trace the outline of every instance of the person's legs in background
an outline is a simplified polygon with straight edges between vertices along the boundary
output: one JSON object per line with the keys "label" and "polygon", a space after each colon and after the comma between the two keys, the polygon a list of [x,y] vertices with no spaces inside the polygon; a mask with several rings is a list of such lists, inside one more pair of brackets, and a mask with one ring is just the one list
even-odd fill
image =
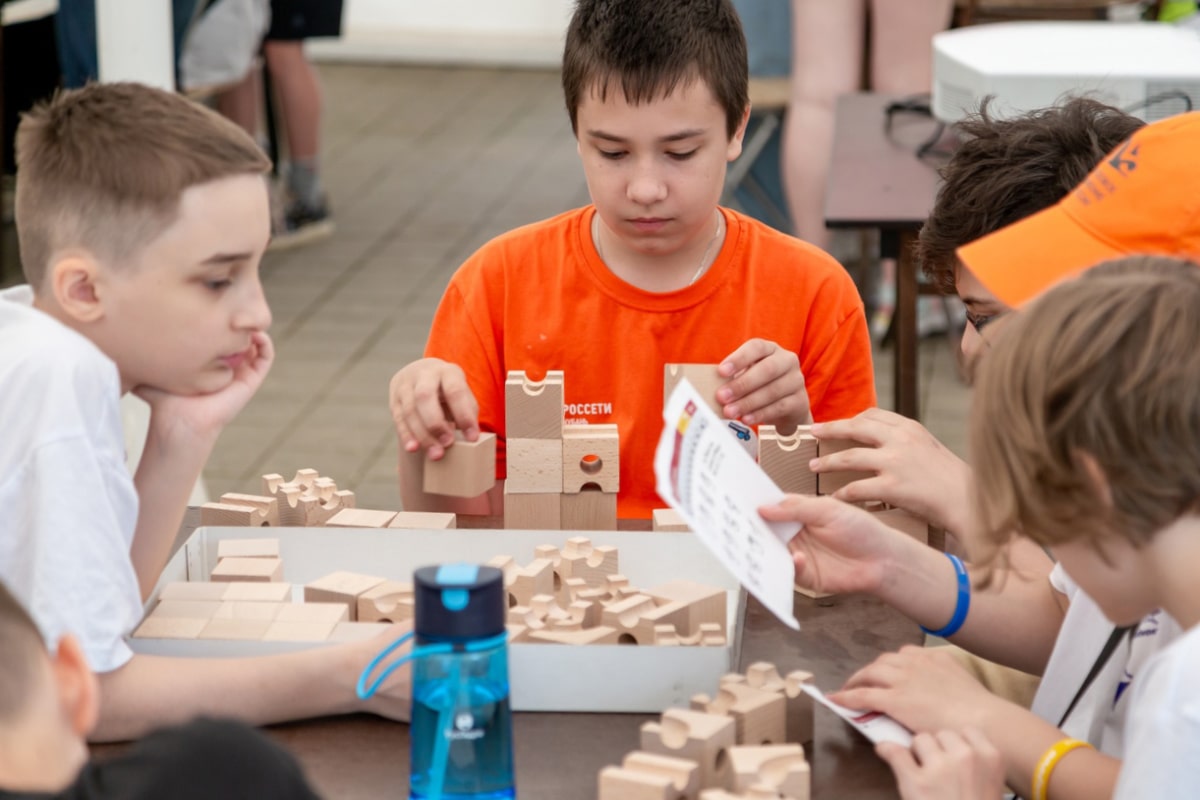
{"label": "person's legs in background", "polygon": [[319,132],[321,116],[321,89],[316,72],[304,53],[302,40],[277,41],[269,40],[263,44],[268,71],[283,119],[288,155],[287,185],[291,203],[311,215],[324,209],[325,201],[319,175]]}
{"label": "person's legs in background", "polygon": [[98,56],[95,0],[59,0],[55,23],[55,31],[58,56],[64,88],[79,88],[89,81],[98,79]]}

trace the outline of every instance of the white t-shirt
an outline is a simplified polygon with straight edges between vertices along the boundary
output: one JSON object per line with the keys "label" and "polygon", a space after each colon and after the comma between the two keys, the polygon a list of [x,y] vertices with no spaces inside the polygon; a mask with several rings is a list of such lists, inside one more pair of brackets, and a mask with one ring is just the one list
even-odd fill
{"label": "white t-shirt", "polygon": [[[1124,755],[1126,737],[1125,722],[1133,693],[1127,690],[1145,670],[1151,658],[1178,638],[1181,632],[1177,623],[1163,612],[1155,612],[1142,620],[1132,635],[1123,638],[1061,727],[1068,736],[1087,741],[1101,751],[1119,759]],[[1049,577],[1054,588],[1068,596],[1070,603],[1057,640],[1032,705],[1032,712],[1053,724],[1057,724],[1093,666],[1114,628],[1094,601],[1056,564]]]}
{"label": "white t-shirt", "polygon": [[1133,698],[1126,733],[1127,748],[1114,795],[1115,800],[1141,800],[1148,797],[1157,800],[1192,800],[1200,795],[1200,682],[1196,679],[1200,668],[1200,628],[1193,628],[1155,656],[1146,666],[1132,690]]}
{"label": "white t-shirt", "polygon": [[120,385],[116,366],[91,341],[31,306],[33,295],[26,285],[0,292],[0,510],[0,579],[29,611],[51,648],[67,632],[79,638],[93,671],[106,672],[122,666],[132,655],[124,639],[142,617],[140,591],[129,553],[138,517],[138,497],[125,463],[119,407]]}

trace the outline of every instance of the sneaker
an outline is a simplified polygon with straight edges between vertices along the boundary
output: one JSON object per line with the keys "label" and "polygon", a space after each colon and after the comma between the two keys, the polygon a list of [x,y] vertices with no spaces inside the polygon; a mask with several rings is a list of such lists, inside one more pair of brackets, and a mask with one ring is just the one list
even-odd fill
{"label": "sneaker", "polygon": [[334,231],[334,222],[326,201],[323,199],[319,206],[309,207],[295,201],[285,209],[282,218],[275,227],[268,250],[273,251],[283,250],[301,246],[329,237]]}

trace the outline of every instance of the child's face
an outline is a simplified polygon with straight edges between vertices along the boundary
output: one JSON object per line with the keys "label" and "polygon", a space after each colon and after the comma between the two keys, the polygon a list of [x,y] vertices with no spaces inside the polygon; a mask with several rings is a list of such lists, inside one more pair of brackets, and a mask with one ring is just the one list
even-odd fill
{"label": "child's face", "polygon": [[[1110,621],[1117,625],[1132,625],[1160,605],[1147,589],[1154,586],[1155,580],[1142,575],[1145,559],[1141,558],[1142,553],[1126,540],[1115,536],[1106,536],[1101,540],[1083,537],[1052,547],[1053,554],[1067,573],[1098,605]],[[1102,542],[1103,552],[1096,548],[1096,541]]]}
{"label": "child's face", "polygon": [[956,272],[956,290],[966,309],[969,318],[960,345],[969,373],[976,365],[979,358],[986,350],[987,341],[997,333],[1003,325],[1005,316],[1013,310],[1000,301],[967,267],[959,263]]}
{"label": "child's face", "polygon": [[105,311],[99,334],[102,348],[118,363],[124,390],[144,385],[182,396],[215,392],[230,384],[235,368],[248,355],[252,333],[265,330],[272,322],[257,271],[270,236],[270,218],[266,183],[261,176],[243,174],[191,187],[181,195],[178,219],[139,253],[134,263],[106,270],[97,290]]}
{"label": "child's face", "polygon": [[605,101],[592,92],[587,92],[577,111],[578,147],[589,191],[603,223],[631,250],[646,255],[668,256],[700,241],[706,242],[714,236],[714,211],[723,190],[727,163],[740,155],[746,119],[731,140],[726,133],[726,113],[704,81],[696,80],[685,86],[677,86],[670,95],[636,105],[629,104],[620,88],[610,85]]}

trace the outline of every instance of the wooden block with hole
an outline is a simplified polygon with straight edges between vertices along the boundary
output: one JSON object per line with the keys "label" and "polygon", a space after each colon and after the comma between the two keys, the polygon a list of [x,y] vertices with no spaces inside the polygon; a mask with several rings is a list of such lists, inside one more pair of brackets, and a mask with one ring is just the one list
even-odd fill
{"label": "wooden block with hole", "polygon": [[694,634],[686,635],[680,635],[674,624],[665,624],[655,625],[653,632],[654,639],[653,644],[660,646],[711,646],[724,647],[727,643],[727,637],[716,623],[702,623]]}
{"label": "wooden block with hole", "polygon": [[561,437],[551,439],[521,438],[509,437],[506,441],[506,490],[512,493],[556,493],[560,491],[563,481],[563,443]]}
{"label": "wooden block with hole", "polygon": [[722,632],[726,632],[727,620],[727,592],[719,587],[714,587],[687,580],[676,580],[659,586],[645,592],[661,604],[674,601],[683,603],[688,609],[685,624],[678,626],[681,635],[692,635],[700,631],[701,624],[706,623],[719,625]]}
{"label": "wooden block with hole", "polygon": [[681,709],[669,709],[663,712],[660,722],[646,722],[640,728],[640,749],[647,752],[695,761],[700,766],[700,782],[702,786],[729,786],[732,777],[727,758],[728,749],[736,745],[736,731],[733,719],[720,715],[713,715]]}
{"label": "wooden block with hole", "polygon": [[349,621],[356,621],[359,596],[383,583],[386,579],[345,571],[336,571],[307,584],[304,589],[304,598],[306,603],[340,603],[347,608]]}
{"label": "wooden block with hole", "polygon": [[561,511],[560,493],[511,493],[506,484],[504,492],[504,528],[512,530],[556,530],[560,529]]}
{"label": "wooden block with hole", "polygon": [[817,457],[818,443],[805,426],[801,426],[791,435],[779,434],[774,425],[761,425],[758,430],[759,466],[784,493],[812,495],[817,494],[818,476],[809,469],[809,462]]}
{"label": "wooden block with hole", "polygon": [[701,787],[699,764],[692,760],[638,751],[626,755],[620,767],[608,766],[599,772],[598,800],[696,800]]}
{"label": "wooden block with hole", "polygon": [[672,508],[663,508],[652,510],[652,530],[657,531],[680,532],[691,532],[691,530],[679,512]]}
{"label": "wooden block with hole", "polygon": [[459,497],[476,497],[492,488],[495,482],[496,458],[496,433],[482,431],[475,442],[467,442],[460,432],[456,432],[456,442],[444,450],[444,456],[436,461],[425,457],[423,475],[423,489],[426,493]]}
{"label": "wooden block with hole", "polygon": [[718,364],[665,364],[664,369],[664,387],[663,402],[664,406],[678,383],[686,377],[699,394],[719,418],[724,419],[723,405],[716,399],[716,391],[728,381],[718,373]]}
{"label": "wooden block with hole", "polygon": [[402,622],[413,619],[414,608],[413,584],[393,581],[384,581],[359,595],[357,599],[357,610],[356,619],[360,622]]}
{"label": "wooden block with hole", "polygon": [[877,519],[923,543],[928,544],[929,538],[929,526],[928,522],[913,514],[903,509],[894,507],[873,511]]}
{"label": "wooden block with hole", "polygon": [[810,768],[801,744],[786,744],[763,746],[736,746],[729,749],[728,755],[733,778],[733,789],[738,792],[744,792],[755,786],[767,787],[780,796],[794,800],[808,800],[810,793]]}
{"label": "wooden block with hole", "polygon": [[146,617],[132,635],[136,638],[195,639],[208,624],[209,620],[205,619],[163,617]]}
{"label": "wooden block with hole", "polygon": [[279,515],[278,502],[275,497],[266,495],[257,495],[238,493],[224,493],[220,499],[220,503],[252,507],[262,512],[266,521],[266,525],[274,527],[279,525]]}
{"label": "wooden block with hole", "polygon": [[786,699],[786,742],[808,744],[814,740],[814,701],[802,688],[803,684],[811,681],[813,676],[809,672],[798,670],[790,672],[784,677],[780,675],[775,665],[768,662],[756,662],[747,669],[744,679],[749,686],[757,689],[778,692]]}
{"label": "wooden block with hole", "polygon": [[253,538],[251,539],[222,539],[217,542],[217,554],[218,560],[226,558],[280,558],[280,542],[278,538]]}
{"label": "wooden block with hole", "polygon": [[621,643],[631,642],[640,645],[653,645],[655,641],[655,629],[660,626],[671,625],[678,627],[686,623],[688,608],[685,603],[671,602],[661,605],[656,604],[654,600],[646,595],[635,595],[604,608],[601,613],[601,624],[612,627],[618,631]]}
{"label": "wooden block with hole", "polygon": [[562,453],[563,477],[561,492],[571,494],[578,493],[586,486],[594,484],[603,492],[614,493],[619,492],[620,464],[620,447],[618,427],[614,424],[585,424],[564,426],[562,434]]}
{"label": "wooden block with hole", "polygon": [[[862,471],[843,470],[839,471],[822,473],[817,476],[817,493],[823,495],[831,495],[846,485],[857,480],[873,477],[875,473]],[[854,440],[825,438],[818,440],[818,456],[823,457],[847,450],[867,446]]]}
{"label": "wooden block with hole", "polygon": [[525,640],[530,642],[572,645],[609,644],[619,644],[619,634],[615,629],[604,626],[597,626],[573,631],[566,631],[555,628],[529,629]]}
{"label": "wooden block with hole", "polygon": [[250,506],[221,502],[211,502],[200,505],[200,526],[241,527],[257,527],[270,525],[270,518],[267,512]]}
{"label": "wooden block with hole", "polygon": [[603,491],[595,487],[587,487],[576,494],[561,494],[560,499],[560,525],[563,530],[611,531],[617,529],[617,494]]}
{"label": "wooden block with hole", "polygon": [[325,527],[362,528],[384,528],[388,527],[396,515],[396,511],[366,509],[356,508],[343,508],[331,516],[325,523]]}
{"label": "wooden block with hole", "polygon": [[230,584],[206,582],[172,582],[163,586],[158,595],[160,601],[172,600],[219,601],[223,599],[223,595]]}
{"label": "wooden block with hole", "polygon": [[564,389],[564,373],[559,370],[548,370],[541,381],[531,381],[523,370],[507,372],[505,388],[505,439],[560,439],[563,427]]}
{"label": "wooden block with hole", "polygon": [[691,709],[712,714],[726,714],[735,720],[738,745],[786,744],[786,700],[782,694],[752,687],[746,684],[725,683],[721,685],[716,696],[711,698],[703,694],[694,696],[691,701]]}
{"label": "wooden block with hole", "polygon": [[202,639],[237,640],[261,640],[271,624],[271,620],[259,619],[261,620],[229,617],[213,618],[198,634],[197,638]]}
{"label": "wooden block with hole", "polygon": [[278,558],[247,558],[232,557],[219,560],[217,564],[213,569],[210,576],[210,581],[280,582],[282,578],[282,560]]}
{"label": "wooden block with hole", "polygon": [[235,582],[226,584],[227,588],[221,599],[225,601],[270,602],[283,602],[290,601],[293,595],[292,584],[285,582],[266,582],[256,583]]}
{"label": "wooden block with hole", "polygon": [[427,512],[411,512],[401,511],[396,514],[387,527],[397,529],[436,530],[457,528],[457,515],[453,513]]}

